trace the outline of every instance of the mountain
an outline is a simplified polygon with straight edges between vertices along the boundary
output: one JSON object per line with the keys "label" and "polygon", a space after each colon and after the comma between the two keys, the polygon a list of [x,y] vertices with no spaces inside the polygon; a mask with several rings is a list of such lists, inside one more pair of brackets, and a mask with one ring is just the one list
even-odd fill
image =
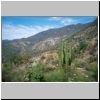
{"label": "mountain", "polygon": [[98,81],[98,18],[94,21],[89,23],[83,24],[70,25],[59,28],[52,29],[45,31],[39,33],[33,36],[27,38],[11,40],[2,40],[2,77],[3,75],[2,80],[5,81],[16,81],[23,81],[29,81],[27,82],[33,81],[31,82],[37,81],[42,82],[40,81],[47,82],[66,82],[64,81],[71,82],[91,82]]}
{"label": "mountain", "polygon": [[26,38],[11,40],[2,40],[2,55],[4,59],[10,58],[8,57],[11,55],[16,55],[20,54],[18,55],[23,54],[21,55],[25,54],[32,55],[40,53],[38,52],[43,52],[48,50],[51,49],[56,49],[60,39],[63,38],[67,38],[74,34],[78,33],[83,30],[93,25],[97,25],[98,20],[96,19],[95,21],[90,23],[84,24],[78,24],[65,26],[60,28],[50,29],[46,31],[41,32],[33,36]]}
{"label": "mountain", "polygon": [[65,26],[61,28],[50,29],[46,31],[41,32],[33,36],[26,38],[11,40],[2,40],[2,55],[4,59],[10,58],[9,57],[10,55],[27,54],[31,54],[29,55],[33,54],[33,55],[37,53],[38,52],[45,50],[48,50],[48,48],[56,48],[56,47],[55,43],[56,45],[59,41],[59,39],[66,37],[68,37],[75,33],[80,31],[85,28],[89,26],[90,23],[86,23],[88,24],[80,24]]}

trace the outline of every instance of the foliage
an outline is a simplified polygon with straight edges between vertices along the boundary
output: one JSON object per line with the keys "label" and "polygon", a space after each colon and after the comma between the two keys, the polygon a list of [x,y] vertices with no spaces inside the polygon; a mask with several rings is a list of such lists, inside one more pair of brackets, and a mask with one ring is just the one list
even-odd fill
{"label": "foliage", "polygon": [[44,81],[44,76],[42,70],[42,68],[40,64],[36,65],[38,66],[34,66],[34,69],[32,66],[27,69],[26,76],[25,75],[26,81],[41,81],[39,82]]}
{"label": "foliage", "polygon": [[12,71],[11,64],[9,63],[5,63],[4,65],[3,63],[2,72],[2,81],[5,81],[3,82],[7,81],[7,82],[11,81],[12,77],[13,76],[9,73]]}
{"label": "foliage", "polygon": [[24,55],[23,56],[17,55],[19,56],[14,56],[9,60],[12,62],[16,65],[21,65],[19,64],[25,63],[29,61],[30,56]]}
{"label": "foliage", "polygon": [[98,81],[98,64],[94,63],[92,64],[91,65],[90,71],[92,72],[92,76],[94,79],[94,81]]}
{"label": "foliage", "polygon": [[17,82],[18,81],[19,82],[24,81],[23,76],[24,75],[23,72],[19,71],[18,71],[13,67],[12,66],[10,62],[5,64],[4,64],[2,68],[2,81],[5,82],[5,81],[8,82]]}
{"label": "foliage", "polygon": [[62,82],[66,80],[65,78],[67,77],[64,77],[64,73],[62,69],[57,69],[51,72],[45,73],[44,76],[46,82]]}
{"label": "foliage", "polygon": [[87,45],[86,44],[84,41],[81,41],[80,44],[80,51],[86,48]]}

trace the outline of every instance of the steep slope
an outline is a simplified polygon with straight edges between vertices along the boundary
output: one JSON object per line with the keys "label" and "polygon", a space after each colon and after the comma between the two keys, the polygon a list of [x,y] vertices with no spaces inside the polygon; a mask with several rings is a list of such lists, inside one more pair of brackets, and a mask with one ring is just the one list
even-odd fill
{"label": "steep slope", "polygon": [[86,24],[80,24],[65,26],[61,28],[52,29],[45,31],[39,33],[33,36],[26,38],[13,40],[11,41],[7,40],[3,40],[2,43],[2,51],[3,61],[10,57],[10,56],[23,54],[34,55],[38,54],[39,52],[43,52],[48,50],[49,49],[54,49],[56,48],[60,38],[69,37],[73,34],[74,34],[80,31],[85,28],[90,26],[91,24],[92,26],[92,23],[88,23]]}

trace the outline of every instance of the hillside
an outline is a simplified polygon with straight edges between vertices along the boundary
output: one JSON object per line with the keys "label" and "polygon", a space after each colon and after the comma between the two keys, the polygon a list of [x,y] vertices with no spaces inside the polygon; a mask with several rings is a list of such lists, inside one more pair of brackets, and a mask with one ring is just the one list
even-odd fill
{"label": "hillside", "polygon": [[73,81],[77,82],[78,81],[92,81],[98,81],[98,21],[97,19],[93,22],[85,24],[81,24],[71,25],[60,28],[47,30],[39,33],[33,36],[26,38],[13,40],[11,41],[7,40],[3,40],[2,43],[2,58],[3,64],[2,62],[3,68],[3,76],[2,80],[5,81],[41,81],[45,82],[50,81],[62,82],[63,81],[68,82]]}
{"label": "hillside", "polygon": [[[61,28],[52,29],[45,31],[39,33],[33,36],[26,38],[11,40],[3,40],[2,43],[2,49],[3,57],[3,61],[9,59],[9,55],[13,55],[11,56],[21,54],[23,55],[24,54],[32,55],[36,54],[34,55],[38,54],[38,53],[43,51],[43,53],[45,49],[47,51],[48,49],[46,48],[53,48],[51,49],[55,48],[54,49],[56,48],[56,44],[58,44],[58,43],[61,38],[68,37],[75,33],[76,32],[78,32],[86,27],[88,27],[90,23],[86,24],[80,24],[65,26]],[[7,49],[7,53],[6,51]]]}

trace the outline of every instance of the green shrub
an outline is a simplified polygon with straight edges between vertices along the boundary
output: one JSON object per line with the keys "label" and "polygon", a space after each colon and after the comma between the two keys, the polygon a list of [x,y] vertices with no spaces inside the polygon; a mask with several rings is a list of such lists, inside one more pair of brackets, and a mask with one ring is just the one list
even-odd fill
{"label": "green shrub", "polygon": [[8,61],[8,63],[3,64],[2,69],[2,81],[5,82],[10,82],[12,78],[12,73],[11,75],[12,70],[11,65]]}
{"label": "green shrub", "polygon": [[96,56],[92,56],[92,55],[88,58],[88,62],[91,63],[95,61],[98,62],[98,57]]}
{"label": "green shrub", "polygon": [[51,72],[45,73],[44,76],[46,82],[61,82],[66,81],[66,78],[62,69],[59,69],[55,70]]}
{"label": "green shrub", "polygon": [[38,63],[40,64],[37,64],[37,65],[33,67],[29,67],[26,72],[25,79],[25,81],[37,81],[41,82],[42,81],[46,81],[44,79],[44,75],[42,69],[44,66],[42,68],[42,64]]}
{"label": "green shrub", "polygon": [[94,64],[96,63],[92,64],[91,63],[91,68],[90,71],[92,72],[92,76],[96,82],[97,80],[98,82],[98,64]]}
{"label": "green shrub", "polygon": [[87,46],[87,44],[85,42],[81,41],[80,44],[80,51],[86,48]]}

